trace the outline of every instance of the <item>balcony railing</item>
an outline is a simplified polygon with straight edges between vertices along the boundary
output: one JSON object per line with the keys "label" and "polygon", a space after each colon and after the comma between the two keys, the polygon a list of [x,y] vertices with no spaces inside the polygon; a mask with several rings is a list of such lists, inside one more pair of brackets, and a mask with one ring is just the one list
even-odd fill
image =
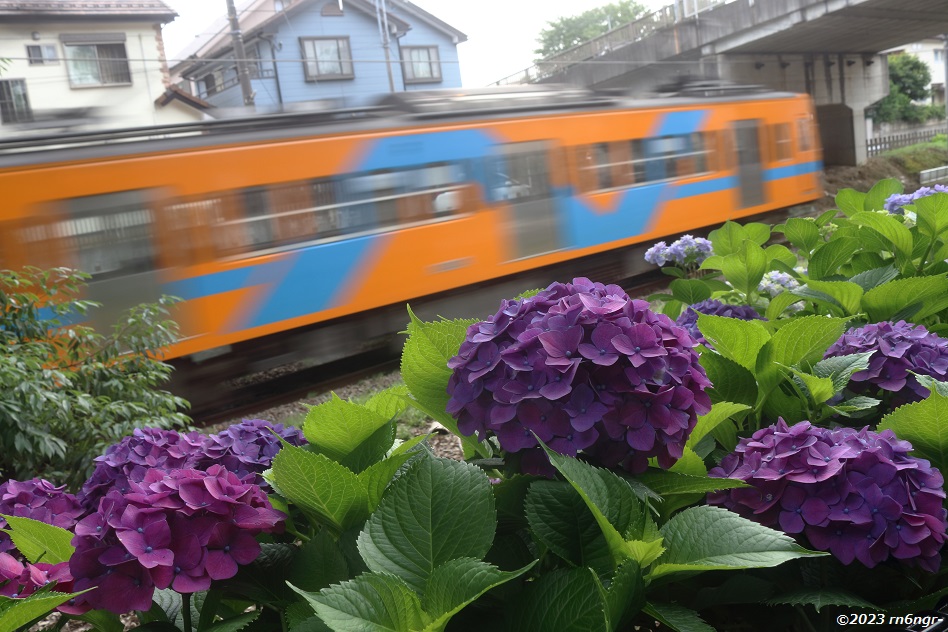
{"label": "balcony railing", "polygon": [[[200,90],[197,96],[202,99],[206,100],[210,96],[223,92],[240,84],[239,75],[234,75],[225,80],[210,90],[204,89]],[[273,68],[250,68],[250,76],[251,80],[255,79],[272,78],[276,75]]]}

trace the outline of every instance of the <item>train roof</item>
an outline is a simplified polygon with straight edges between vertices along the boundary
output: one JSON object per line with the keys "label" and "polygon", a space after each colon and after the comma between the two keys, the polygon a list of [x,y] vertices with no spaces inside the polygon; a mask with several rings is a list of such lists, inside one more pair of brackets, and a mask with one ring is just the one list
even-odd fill
{"label": "train roof", "polygon": [[179,124],[41,135],[27,134],[0,141],[0,168],[198,148],[248,142],[275,141],[331,133],[364,131],[424,124],[428,121],[458,122],[509,118],[513,116],[538,115],[616,109],[648,109],[736,101],[795,98],[798,94],[772,91],[759,86],[744,86],[719,82],[699,82],[665,87],[653,95],[644,97],[620,90],[596,91],[569,85],[545,84],[457,90],[451,89],[394,93],[383,97],[374,105],[355,108],[337,108],[316,102],[308,109],[259,114]]}

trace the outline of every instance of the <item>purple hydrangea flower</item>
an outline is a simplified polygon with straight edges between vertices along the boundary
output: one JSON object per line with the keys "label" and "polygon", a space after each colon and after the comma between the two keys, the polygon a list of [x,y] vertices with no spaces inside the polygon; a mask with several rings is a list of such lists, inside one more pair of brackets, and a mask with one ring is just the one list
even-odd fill
{"label": "purple hydrangea flower", "polygon": [[772,297],[774,297],[784,291],[795,289],[800,286],[799,281],[789,274],[781,271],[772,270],[765,273],[758,286],[758,291],[762,293],[766,293]]}
{"label": "purple hydrangea flower", "polygon": [[830,552],[846,565],[856,560],[871,568],[891,557],[935,573],[940,568],[940,553],[948,527],[942,474],[925,460],[910,456],[911,444],[898,440],[890,429],[879,433],[849,428],[828,429],[815,427],[805,420],[789,427],[782,419],[773,426],[759,430],[749,438],[742,438],[734,452],[709,472],[709,476],[744,480],[752,487],[709,494],[708,502],[721,505],[765,526],[777,527],[790,534],[804,534],[814,548]]}
{"label": "purple hydrangea flower", "polygon": [[[72,577],[69,571],[68,562],[53,564],[39,562],[35,564],[24,562],[5,552],[0,552],[0,595],[12,598],[27,598],[41,588],[55,582],[53,589],[57,592],[67,593],[72,592]],[[77,615],[88,611],[88,606],[75,605],[75,600],[70,600],[57,608],[60,612]]]}
{"label": "purple hydrangea flower", "polygon": [[710,410],[710,399],[704,391],[710,384],[694,350],[694,340],[666,316],[652,312],[645,301],[630,299],[621,288],[578,278],[567,284],[555,283],[531,298],[503,301],[497,314],[468,328],[466,339],[448,365],[454,371],[448,383],[448,412],[457,418],[460,432],[482,438],[493,434],[508,453],[520,453],[522,470],[549,472],[549,464],[538,445],[536,437],[558,452],[572,456],[581,451],[608,466],[620,466],[636,472],[646,469],[648,457],[657,457],[660,466],[668,468],[682,455],[683,446],[700,415]]}
{"label": "purple hydrangea flower", "polygon": [[752,320],[767,320],[762,317],[752,308],[746,305],[731,305],[715,299],[707,299],[686,308],[676,320],[676,324],[684,329],[699,343],[707,345],[706,341],[697,326],[698,317],[699,313],[738,319],[747,321]]}
{"label": "purple hydrangea flower", "polygon": [[925,327],[901,321],[869,324],[863,327],[851,329],[841,336],[824,354],[824,358],[874,351],[869,360],[869,367],[852,375],[849,387],[853,392],[874,394],[878,389],[895,393],[894,400],[899,404],[917,401],[928,397],[930,390],[920,384],[912,373],[930,376],[943,382],[948,374],[948,340],[929,332]]}
{"label": "purple hydrangea flower", "polygon": [[646,251],[644,257],[647,262],[660,266],[670,262],[683,267],[697,267],[712,254],[712,245],[709,240],[702,238],[696,238],[691,235],[685,234],[669,246],[663,241],[659,241]]}
{"label": "purple hydrangea flower", "polygon": [[119,613],[150,608],[154,588],[171,588],[183,594],[207,590],[212,581],[234,577],[240,565],[251,563],[259,554],[260,547],[254,536],[262,532],[273,532],[281,526],[284,515],[272,507],[265,493],[254,483],[243,480],[218,463],[203,471],[192,469],[150,470],[140,482],[131,482],[127,494],[113,489],[100,499],[97,511],[77,523],[72,543],[77,549],[69,563],[75,590],[98,588],[78,597],[79,605]]}
{"label": "purple hydrangea flower", "polygon": [[922,187],[912,193],[906,194],[892,194],[885,200],[884,209],[890,213],[900,214],[904,212],[904,207],[912,204],[920,198],[929,196],[938,193],[948,193],[948,185],[935,184],[933,187]]}
{"label": "purple hydrangea flower", "polygon": [[[56,486],[44,479],[35,478],[27,481],[8,480],[0,485],[0,514],[29,518],[70,530],[86,512],[76,497],[65,491],[65,486]],[[11,551],[15,549],[10,536],[0,531],[0,551]],[[7,528],[7,522],[0,517],[0,528]]]}

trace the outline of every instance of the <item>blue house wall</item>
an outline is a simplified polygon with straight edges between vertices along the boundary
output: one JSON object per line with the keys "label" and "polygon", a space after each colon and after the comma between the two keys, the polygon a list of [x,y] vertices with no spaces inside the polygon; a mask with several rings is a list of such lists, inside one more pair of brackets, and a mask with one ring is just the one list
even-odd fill
{"label": "blue house wall", "polygon": [[[265,39],[248,38],[248,44],[256,43],[260,72],[251,82],[255,93],[255,105],[262,110],[306,101],[332,100],[343,106],[355,107],[369,104],[390,91],[389,76],[376,17],[354,8],[347,8],[342,15],[322,15],[321,11],[326,2],[312,2],[288,14],[284,20],[275,20],[267,27],[273,46]],[[410,30],[398,40],[392,38],[390,44],[390,69],[395,91],[454,88],[462,86],[456,46],[450,35],[405,12],[389,11],[411,25]],[[300,37],[348,37],[353,61],[353,78],[307,80]],[[405,83],[400,51],[402,46],[437,46],[442,77],[440,82]],[[222,108],[240,107],[243,101],[235,70],[231,67],[224,72],[222,85],[228,87],[205,97],[209,103]],[[334,6],[337,0],[327,0]]]}

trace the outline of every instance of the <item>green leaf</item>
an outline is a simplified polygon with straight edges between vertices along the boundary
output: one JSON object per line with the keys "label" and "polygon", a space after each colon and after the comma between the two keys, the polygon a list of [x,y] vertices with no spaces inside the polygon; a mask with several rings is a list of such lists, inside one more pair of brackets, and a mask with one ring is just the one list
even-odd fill
{"label": "green leaf", "polygon": [[390,417],[383,416],[365,406],[342,400],[333,393],[331,400],[310,409],[303,427],[303,431],[309,443],[321,453],[357,472],[362,470],[381,459],[391,447],[394,440],[394,428]]}
{"label": "green leaf", "polygon": [[727,281],[736,289],[748,295],[756,291],[759,284],[767,269],[768,261],[763,249],[759,245],[748,239],[744,241],[740,250],[723,258],[721,269]]}
{"label": "green leaf", "polygon": [[486,474],[474,466],[451,460],[426,457],[415,461],[408,471],[392,483],[375,512],[370,517],[358,539],[358,549],[370,570],[395,574],[420,593],[435,568],[448,561],[462,557],[482,559],[490,548],[496,527],[496,514],[493,495]]}
{"label": "green leaf", "polygon": [[868,227],[880,234],[891,247],[887,248],[894,253],[896,252],[910,259],[913,248],[913,238],[908,228],[894,217],[873,212],[862,212],[852,216],[850,220],[861,226]]}
{"label": "green leaf", "polygon": [[744,230],[747,238],[758,245],[762,246],[771,238],[771,226],[767,224],[759,222],[750,222],[743,225]]}
{"label": "green leaf", "polygon": [[15,546],[29,562],[34,563],[41,562],[55,564],[68,561],[76,550],[71,543],[73,534],[65,529],[28,518],[8,515],[2,515],[8,524],[8,528],[4,530],[10,535]]}
{"label": "green leaf", "polygon": [[644,608],[645,612],[666,626],[678,632],[714,632],[714,629],[701,619],[697,612],[688,608],[676,604],[648,602]]}
{"label": "green leaf", "polygon": [[725,401],[720,401],[713,404],[712,408],[707,414],[699,416],[697,423],[687,441],[686,446],[692,448],[706,435],[718,425],[722,422],[733,417],[739,413],[751,409],[750,405]]}
{"label": "green leaf", "polygon": [[758,387],[753,373],[739,364],[713,351],[706,351],[700,355],[699,362],[706,372],[713,385],[710,394],[713,402],[727,401],[751,406],[755,405],[758,395]]}
{"label": "green leaf", "polygon": [[332,586],[314,594],[292,587],[313,606],[317,614],[329,628],[336,632],[413,632],[423,628],[425,620],[418,595],[399,577],[383,573],[364,573],[353,580]]}
{"label": "green leaf", "polygon": [[943,298],[948,294],[948,279],[942,276],[932,276],[928,277],[913,277],[894,280],[866,292],[862,301],[862,306],[873,323],[887,320],[910,305],[918,305],[924,308],[927,303],[931,303]]}
{"label": "green leaf", "polygon": [[841,336],[848,321],[840,318],[829,318],[815,315],[796,318],[777,330],[772,339],[772,361],[779,364],[790,366],[805,362],[814,363],[820,360],[827,348]]}
{"label": "green leaf", "polygon": [[671,573],[731,569],[772,567],[794,558],[826,554],[806,550],[798,545],[787,535],[760,525],[723,508],[705,505],[684,510],[670,519],[660,530],[663,535],[666,551],[657,561],[650,573],[652,580]]}
{"label": "green leaf", "polygon": [[334,538],[323,528],[312,538],[301,547],[298,554],[293,557],[288,571],[287,582],[303,590],[314,592],[349,579],[350,575],[348,565],[343,554]]}
{"label": "green leaf", "polygon": [[863,396],[858,396],[827,407],[834,411],[845,416],[850,416],[851,413],[872,409],[880,404],[881,400]]}
{"label": "green leaf", "polygon": [[838,590],[803,589],[792,592],[781,594],[766,601],[767,605],[812,605],[818,613],[825,606],[842,606],[880,611],[881,608],[845,590]]}
{"label": "green leaf", "polygon": [[921,232],[933,239],[937,238],[948,229],[948,195],[940,192],[932,195],[920,198],[914,202],[917,224]]}
{"label": "green leaf", "polygon": [[60,605],[82,593],[38,592],[27,597],[14,599],[0,595],[0,632],[16,632],[30,622],[51,612]]}
{"label": "green leaf", "polygon": [[541,575],[539,579],[527,585],[522,596],[511,606],[512,612],[508,612],[510,622],[508,629],[523,632],[612,632],[607,627],[606,606],[594,573],[584,567],[568,570],[555,570]]}
{"label": "green leaf", "polygon": [[801,298],[787,291],[782,291],[771,299],[764,316],[769,320],[777,320],[786,310],[789,306],[801,300]]}
{"label": "green leaf", "polygon": [[598,577],[597,581],[605,602],[607,619],[607,630],[613,630],[626,629],[627,622],[640,611],[645,604],[645,596],[646,588],[641,568],[634,560],[627,560],[618,567],[608,587],[604,588]]}
{"label": "green leaf", "polygon": [[200,632],[238,632],[254,622],[262,612],[258,610],[241,614],[216,623],[206,628],[202,628]]}
{"label": "green leaf", "polygon": [[829,242],[817,249],[810,259],[807,273],[809,278],[813,280],[819,280],[837,273],[840,267],[849,262],[852,257],[861,247],[859,240],[851,237],[836,237]]}
{"label": "green leaf", "polygon": [[880,211],[884,210],[885,202],[891,195],[903,192],[903,184],[898,179],[892,178],[879,180],[870,190],[866,195],[863,206],[863,210],[868,211]]}
{"label": "green leaf", "polygon": [[819,377],[805,372],[793,367],[788,367],[795,377],[801,381],[809,395],[812,402],[818,405],[825,402],[835,395],[837,391],[835,388],[833,380],[827,377]]}
{"label": "green leaf", "polygon": [[699,493],[703,494],[714,491],[747,487],[746,483],[737,479],[723,478],[714,478],[706,476],[697,476],[669,471],[665,471],[650,467],[646,472],[636,475],[637,479],[662,496]]}
{"label": "green leaf", "polygon": [[893,280],[899,276],[899,270],[890,264],[883,267],[874,268],[860,273],[852,277],[850,281],[860,286],[863,290],[867,292],[872,289]]}
{"label": "green leaf", "polygon": [[339,533],[359,524],[369,515],[369,500],[368,493],[359,478],[352,471],[321,454],[316,454],[295,446],[285,444],[273,459],[270,475],[282,494],[311,518],[328,525]]}
{"label": "green leaf", "polygon": [[602,576],[614,568],[612,556],[599,525],[580,494],[570,484],[559,481],[541,481],[531,483],[524,504],[524,509],[532,534],[554,553],[574,566],[591,568]]}
{"label": "green leaf", "polygon": [[383,390],[376,393],[365,403],[365,407],[377,413],[387,419],[392,419],[398,417],[407,410],[408,406],[407,398],[410,394],[408,387],[403,384],[399,384]]}
{"label": "green leaf", "polygon": [[939,381],[928,375],[915,374],[913,371],[913,374],[920,385],[932,391],[936,391],[943,396],[948,396],[948,382]]}
{"label": "green leaf", "polygon": [[679,279],[671,282],[670,288],[675,299],[687,305],[698,303],[711,297],[711,291],[705,283],[701,281],[693,279]]}
{"label": "green leaf", "polygon": [[864,290],[856,283],[841,281],[819,281],[811,280],[806,285],[810,288],[829,296],[837,302],[843,309],[846,315],[853,315],[860,312],[860,303]]}
{"label": "green leaf", "polygon": [[770,265],[777,263],[781,264],[786,269],[792,271],[795,266],[799,263],[797,256],[785,246],[781,244],[774,244],[769,246],[765,250],[765,255]]}
{"label": "green leaf", "polygon": [[424,632],[439,632],[443,630],[451,618],[466,606],[474,601],[489,590],[520,576],[534,566],[535,561],[520,569],[510,572],[505,572],[488,563],[469,558],[461,558],[447,562],[434,570],[427,583],[422,604],[424,610],[433,620],[424,628]]}
{"label": "green leaf", "polygon": [[[368,494],[368,504],[370,512],[375,510],[380,502],[387,487],[401,467],[415,456],[413,453],[405,452],[392,456],[371,466],[357,476]],[[424,435],[418,438],[424,439]]]}
{"label": "green leaf", "polygon": [[420,321],[409,308],[410,321],[407,329],[409,336],[405,344],[401,361],[401,377],[412,395],[411,403],[437,421],[454,434],[460,437],[466,458],[478,452],[483,454],[483,448],[474,436],[464,436],[458,430],[456,421],[446,410],[448,401],[447,384],[452,372],[447,366],[447,362],[455,356],[465,338],[467,327],[475,323],[477,319],[428,322]]}
{"label": "green leaf", "polygon": [[750,238],[745,228],[736,222],[727,221],[720,227],[710,232],[708,238],[712,243],[714,256],[718,256],[725,257],[741,251],[743,242]]}
{"label": "green leaf", "polygon": [[699,313],[697,324],[699,330],[703,336],[713,344],[716,351],[725,357],[748,369],[752,369],[755,365],[759,350],[772,336],[760,322],[756,320],[747,321],[738,319]]}
{"label": "green leaf", "polygon": [[812,220],[801,218],[791,218],[787,220],[784,229],[784,233],[789,241],[796,247],[808,255],[821,240],[818,226]]}
{"label": "green leaf", "polygon": [[819,377],[831,378],[835,392],[841,391],[849,382],[853,373],[868,369],[869,359],[875,351],[868,352],[832,357],[817,362],[813,367],[813,374]]}
{"label": "green leaf", "polygon": [[948,466],[948,398],[935,390],[927,399],[897,408],[882,419],[877,428],[880,432],[887,429],[893,430],[899,439],[912,443],[914,455],[928,460],[941,471],[945,471]]}
{"label": "green leaf", "polygon": [[866,194],[851,188],[847,188],[839,191],[835,197],[836,204],[845,215],[850,216],[856,213],[864,210],[865,204]]}

